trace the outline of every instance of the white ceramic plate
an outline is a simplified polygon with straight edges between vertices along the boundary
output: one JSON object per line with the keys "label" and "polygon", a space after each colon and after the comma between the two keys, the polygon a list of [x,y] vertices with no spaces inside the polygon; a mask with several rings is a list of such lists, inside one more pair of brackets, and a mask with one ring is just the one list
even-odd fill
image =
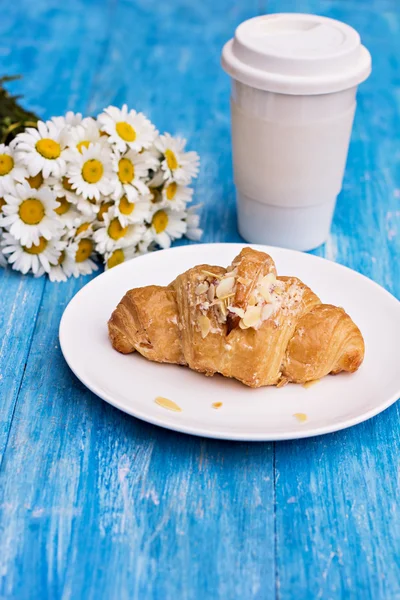
{"label": "white ceramic plate", "polygon": [[[63,354],[72,371],[92,392],[121,410],[145,421],[174,430],[201,436],[234,440],[277,440],[301,438],[335,431],[354,425],[374,416],[396,401],[400,395],[400,375],[398,360],[398,345],[400,338],[400,302],[378,285],[358,273],[332,262],[310,255],[278,248],[254,246],[271,254],[275,260],[278,273],[297,276],[310,286],[325,302],[344,307],[361,329],[366,343],[366,359],[357,373],[328,376],[308,389],[292,384],[280,389],[269,387],[254,390],[218,375],[210,378],[175,365],[162,365],[148,361],[138,354],[122,355],[112,349],[107,336],[107,320],[127,289],[150,284],[168,284],[180,273],[201,262],[226,266],[241,251],[242,244],[206,244],[180,247],[154,253],[132,260],[104,273],[84,287],[71,301],[64,312],[60,327],[60,341]],[[172,412],[154,403],[157,396],[171,399],[182,408],[182,412]],[[299,422],[294,413],[305,413],[308,421]],[[211,406],[213,402],[223,402],[218,411]]]}

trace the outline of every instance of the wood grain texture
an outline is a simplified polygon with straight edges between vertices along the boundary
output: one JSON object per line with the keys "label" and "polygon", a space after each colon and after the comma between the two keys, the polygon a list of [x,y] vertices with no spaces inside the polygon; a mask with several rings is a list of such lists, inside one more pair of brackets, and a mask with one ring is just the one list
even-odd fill
{"label": "wood grain texture", "polygon": [[[398,403],[377,418],[346,431],[308,441],[276,444],[276,527],[277,597],[283,600],[295,598],[341,598],[363,600],[400,598],[400,520],[398,482],[400,446],[399,425],[399,407]],[[323,2],[323,14],[349,23],[357,29],[373,57],[373,73],[360,90],[356,115],[343,189],[338,201],[332,233],[328,244],[316,252],[364,273],[400,298],[400,174],[398,144],[400,130],[398,60],[400,49],[400,16],[396,3],[362,3],[362,11],[359,2]],[[301,3],[307,13],[321,11],[321,2]],[[278,9],[278,2],[271,3],[271,10]]]}
{"label": "wood grain texture", "polygon": [[[126,416],[97,399],[76,380],[63,361],[58,344],[58,324],[65,305],[89,278],[57,285],[0,270],[0,455],[4,455],[0,473],[0,598],[24,600],[159,599],[349,600],[395,600],[400,597],[398,458],[400,449],[398,404],[365,424],[326,437],[272,445],[207,441],[162,430]],[[24,73],[26,79],[13,87],[25,93],[28,106],[47,117],[71,109],[94,113],[110,103],[127,103],[147,113],[160,129],[183,134],[202,157],[202,171],[196,186],[196,201],[201,202],[206,241],[238,241],[232,181],[229,124],[229,82],[219,66],[221,48],[239,22],[266,10],[315,12],[343,20],[355,26],[374,56],[374,73],[361,89],[344,184],[328,244],[314,252],[361,271],[400,297],[400,219],[399,100],[400,13],[396,0],[326,0],[248,1],[132,0],[72,0],[63,4],[53,0],[21,0],[8,6],[0,21],[0,49],[7,71]]]}
{"label": "wood grain texture", "polygon": [[[29,598],[99,598],[99,585],[104,598],[197,598],[200,590],[209,597],[263,597],[274,593],[272,445],[231,444],[200,440],[160,430],[130,418],[98,400],[73,377],[62,359],[57,340],[58,324],[64,307],[83,282],[72,281],[44,295],[1,474],[0,504],[2,508],[0,569],[4,597]],[[228,579],[225,575],[229,564],[235,567]],[[255,540],[268,540],[264,545],[254,547]]]}
{"label": "wood grain texture", "polygon": [[[2,67],[7,74],[24,74],[24,79],[13,84],[13,93],[23,93],[30,108],[45,117],[63,113],[68,109],[84,109],[95,72],[90,66],[92,59],[96,62],[107,27],[107,9],[100,9],[100,4],[97,12],[98,18],[91,19],[89,26],[85,26],[80,17],[84,12],[84,6],[74,2],[70,3],[69,8],[59,7],[58,3],[37,3],[34,8],[30,2],[19,2],[8,5],[6,17],[0,20],[0,53],[4,58]],[[0,291],[1,295],[0,316],[0,396],[2,401],[0,423],[0,464],[4,452],[16,399],[24,371],[44,287],[44,279],[36,280],[18,275],[10,270],[0,269]],[[89,31],[94,41],[84,51],[80,44],[78,35],[84,39]],[[70,30],[61,35],[67,18]],[[77,97],[81,105],[76,106]],[[84,54],[84,61],[79,55]]]}
{"label": "wood grain texture", "polygon": [[0,269],[0,292],[1,296],[0,319],[0,329],[1,333],[0,342],[0,395],[1,401],[0,424],[0,465],[3,457],[8,438],[11,423],[30,347],[38,309],[42,296],[44,285],[44,281],[35,280],[31,278],[23,278],[9,270]]}
{"label": "wood grain texture", "polygon": [[[0,558],[1,592],[5,597],[32,598],[155,598],[242,597],[262,598],[274,595],[273,445],[228,444],[198,440],[160,430],[131,419],[98,401],[73,378],[61,357],[57,342],[57,328],[64,306],[85,281],[81,280],[61,286],[46,285],[1,473],[0,526],[3,551]],[[198,192],[214,210],[210,215],[208,240],[217,239],[223,230],[225,239],[231,239],[234,228],[233,197],[231,179],[219,176],[219,169],[230,170],[228,101],[229,83],[221,72],[216,88],[209,86],[209,71],[218,67],[220,47],[227,33],[222,26],[218,41],[210,30],[206,46],[203,39],[212,9],[211,4],[195,10],[188,1],[155,15],[158,5],[114,3],[103,24],[109,26],[110,38],[100,44],[87,33],[84,47],[98,44],[102,56],[96,75],[89,111],[99,110],[108,103],[125,101],[149,113],[161,129],[172,127],[185,135],[203,156],[203,192]],[[231,32],[238,22],[256,13],[256,5],[227,8],[226,2],[217,16],[220,21],[230,16],[226,25]],[[220,115],[209,109],[220,102],[203,96],[207,85],[211,94],[219,93],[225,105]],[[219,184],[219,194],[230,195],[224,203],[218,203],[214,183]],[[211,144],[220,134],[223,146],[216,149]],[[174,28],[181,18],[180,41]],[[47,116],[55,111],[51,105],[45,108]],[[148,44],[148,58],[142,51]],[[34,95],[29,101],[36,106]]]}

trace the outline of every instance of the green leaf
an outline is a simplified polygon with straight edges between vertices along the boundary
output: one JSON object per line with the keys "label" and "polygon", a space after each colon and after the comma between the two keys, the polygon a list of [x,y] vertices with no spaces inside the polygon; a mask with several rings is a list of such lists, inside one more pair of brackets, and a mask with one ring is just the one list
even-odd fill
{"label": "green leaf", "polygon": [[19,79],[21,76],[18,75],[14,76],[6,76],[0,77],[0,142],[9,144],[13,138],[27,127],[36,127],[38,116],[31,112],[26,110],[20,105],[18,101],[21,96],[13,96],[8,93],[4,86],[5,83]]}

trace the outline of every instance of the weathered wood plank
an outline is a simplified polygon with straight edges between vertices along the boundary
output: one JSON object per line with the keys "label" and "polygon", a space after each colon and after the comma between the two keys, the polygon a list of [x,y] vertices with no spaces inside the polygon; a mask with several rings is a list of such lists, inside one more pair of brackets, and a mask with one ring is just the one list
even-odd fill
{"label": "weathered wood plank", "polygon": [[[84,109],[95,72],[90,66],[97,63],[105,39],[107,7],[99,4],[90,20],[83,19],[85,4],[75,1],[60,7],[58,2],[33,3],[26,1],[8,4],[7,12],[0,21],[0,41],[4,72],[8,74],[24,74],[24,79],[9,86],[14,93],[23,93],[25,104],[44,118],[63,113],[68,109]],[[0,464],[7,441],[9,429],[30,346],[44,287],[44,278],[36,281],[29,277],[23,277],[8,270],[0,269],[0,291],[1,295],[0,312],[0,390],[1,406],[0,429]],[[82,54],[80,40],[89,36],[91,40]]]}
{"label": "weathered wood plank", "polygon": [[[60,354],[57,341],[58,323],[66,303],[85,281],[58,286],[47,284],[39,315],[0,478],[0,535],[3,542],[0,558],[0,594],[29,598],[145,598],[274,598],[273,445],[230,444],[187,437],[154,428],[126,416],[96,399],[71,375]],[[197,187],[197,198],[204,203],[206,241],[237,238],[233,209],[233,191],[230,174],[229,123],[228,112],[229,82],[219,67],[220,48],[238,22],[257,13],[257,2],[233,5],[227,1],[214,6],[210,1],[197,6],[185,1],[162,6],[154,2],[125,3],[111,7],[109,18],[112,38],[102,49],[104,58],[96,75],[91,111],[100,110],[105,104],[126,102],[147,112],[161,128],[183,133],[203,157],[203,171]],[[64,16],[71,21],[67,8],[62,8]]]}
{"label": "weathered wood plank", "polygon": [[271,469],[272,445],[230,444],[193,438],[161,430],[126,416],[97,399],[72,376],[62,358],[57,341],[57,327],[63,308],[81,284],[71,282],[44,298],[20,395],[1,475],[0,495],[2,552],[0,556],[1,592],[20,598],[98,598],[100,588],[104,598],[197,598],[201,595],[214,598],[242,597],[271,598],[274,585],[273,568],[273,484]]}
{"label": "weathered wood plank", "polygon": [[[387,600],[400,597],[400,518],[398,504],[398,473],[400,447],[399,426],[399,404],[372,420],[343,432],[303,442],[276,444],[276,525],[277,597],[283,600],[295,598],[338,598],[372,600]],[[316,252],[365,273],[400,298],[399,258],[400,254],[400,175],[397,152],[400,119],[398,67],[400,15],[393,4],[376,2],[358,9],[360,2],[307,2],[307,10],[324,14],[346,21],[358,29],[364,42],[372,52],[374,67],[373,75],[360,89],[357,112],[343,190],[338,202],[330,243]],[[379,314],[371,314],[371,318],[379,318]],[[385,377],[384,373],[377,373],[377,377]]]}
{"label": "weathered wood plank", "polygon": [[243,20],[259,13],[258,1],[247,2],[205,1],[178,0],[162,4],[155,0],[143,0],[139,2],[120,4],[113,19],[120,25],[113,29],[108,55],[103,64],[96,81],[96,89],[89,107],[92,112],[97,112],[110,103],[120,104],[126,102],[148,114],[161,132],[170,131],[188,139],[188,145],[198,151],[201,157],[201,172],[195,187],[195,199],[202,204],[202,224],[206,234],[205,241],[241,241],[236,225],[234,190],[232,182],[229,105],[230,81],[219,65],[222,46],[232,35],[236,26]]}
{"label": "weathered wood plank", "polygon": [[[8,378],[0,392],[8,398],[0,444],[10,436],[0,475],[0,598],[167,598],[275,598],[345,598],[389,600],[400,597],[398,567],[399,518],[396,511],[399,440],[399,406],[363,425],[325,438],[280,444],[275,447],[275,506],[274,501],[273,453],[271,444],[233,444],[195,439],[161,430],[129,418],[95,398],[71,374],[62,359],[57,342],[58,321],[67,302],[85,281],[74,281],[62,286],[46,285],[43,302],[34,328],[43,282],[1,274],[7,278],[5,301],[1,308],[0,332],[15,306],[10,334],[2,340]],[[22,85],[30,107],[49,115],[68,108],[100,110],[105,104],[126,102],[148,113],[160,128],[182,133],[202,155],[202,173],[197,184],[197,199],[202,202],[207,241],[237,241],[231,173],[228,102],[229,82],[219,67],[220,49],[238,22],[264,8],[260,3],[204,2],[196,5],[184,0],[160,4],[153,0],[104,4],[74,0],[62,6],[54,0],[10,6],[7,17],[0,22],[1,44],[13,46],[13,53],[6,56],[11,71],[36,74]],[[364,272],[399,296],[400,185],[395,131],[399,132],[398,53],[400,23],[394,0],[376,0],[368,5],[360,0],[289,0],[284,9],[323,13],[356,25],[374,55],[375,73],[362,89],[343,192],[339,200],[331,240],[319,253]],[[7,430],[33,334],[32,344],[11,431]],[[277,1],[268,3],[268,10],[283,10]],[[15,381],[10,366],[16,353]],[[23,304],[23,321],[16,313]]]}
{"label": "weathered wood plank", "polygon": [[6,445],[13,413],[31,344],[32,335],[35,324],[37,311],[42,297],[44,282],[28,278],[24,278],[8,269],[0,269],[0,293],[1,297],[0,308],[0,389],[1,408],[0,417],[0,465]]}

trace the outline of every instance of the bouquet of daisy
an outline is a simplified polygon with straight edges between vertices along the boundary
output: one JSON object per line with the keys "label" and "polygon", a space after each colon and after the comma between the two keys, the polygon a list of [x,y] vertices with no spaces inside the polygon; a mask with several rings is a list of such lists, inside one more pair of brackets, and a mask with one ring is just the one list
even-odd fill
{"label": "bouquet of daisy", "polygon": [[124,106],[120,109],[110,106],[94,119],[69,112],[63,117],[55,117],[46,122],[39,121],[36,127],[29,127],[15,137],[9,145],[0,144],[0,262],[24,273],[32,272],[36,277],[47,273],[51,281],[63,281],[72,275],[89,274],[98,268],[98,260],[102,261],[107,269],[150,250],[170,247],[171,241],[185,236],[195,241],[201,238],[196,207],[187,208],[194,192],[189,185],[198,172],[199,158],[196,152],[185,152],[185,140],[167,134],[159,135],[154,126],[144,115]]}

